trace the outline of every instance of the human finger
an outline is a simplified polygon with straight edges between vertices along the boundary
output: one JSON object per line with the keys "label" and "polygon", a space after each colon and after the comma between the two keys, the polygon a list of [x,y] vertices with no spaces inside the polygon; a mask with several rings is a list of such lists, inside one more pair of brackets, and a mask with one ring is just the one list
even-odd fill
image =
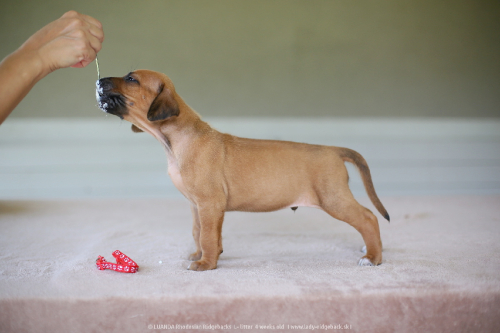
{"label": "human finger", "polygon": [[86,32],[86,37],[89,44],[92,49],[97,53],[101,50],[102,46],[102,42],[96,36],[89,32]]}
{"label": "human finger", "polygon": [[95,25],[91,24],[89,24],[89,29],[88,31],[94,36],[102,43],[104,40],[104,31],[100,28]]}
{"label": "human finger", "polygon": [[102,42],[104,38],[104,33],[102,29],[102,25],[99,21],[95,19],[90,16],[73,11],[68,11],[61,17],[60,21],[63,22],[65,28],[71,30],[80,29],[84,29],[88,30]]}
{"label": "human finger", "polygon": [[76,68],[81,68],[85,67],[93,61],[96,57],[97,53],[90,45],[90,43],[88,43],[86,50],[82,53],[78,60],[80,60],[78,62],[71,66],[71,67]]}
{"label": "human finger", "polygon": [[96,19],[90,16],[84,14],[80,14],[80,18],[85,21],[87,25],[90,32],[102,42],[104,41],[104,33],[102,25],[102,23]]}
{"label": "human finger", "polygon": [[98,20],[90,16],[83,14],[78,14],[86,21],[91,24],[95,26],[99,29],[102,30],[103,28],[102,23]]}
{"label": "human finger", "polygon": [[[75,51],[73,56],[76,56],[75,62],[85,59],[92,61],[95,59],[95,54],[101,50],[102,44],[100,40],[91,33],[85,27],[81,27],[71,31],[66,34],[66,40],[67,45],[72,45],[71,49]],[[85,56],[84,58],[81,56]],[[91,57],[91,59],[87,58]]]}
{"label": "human finger", "polygon": [[70,10],[62,15],[61,17],[62,19],[66,19],[70,18],[83,20],[89,23],[90,24],[94,25],[100,29],[102,29],[102,25],[101,22],[94,18],[88,15],[83,14],[73,10]]}

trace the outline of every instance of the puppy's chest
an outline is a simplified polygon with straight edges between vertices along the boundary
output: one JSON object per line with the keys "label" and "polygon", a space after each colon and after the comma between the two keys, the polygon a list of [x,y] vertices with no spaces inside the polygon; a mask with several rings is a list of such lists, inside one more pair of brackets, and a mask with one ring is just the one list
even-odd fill
{"label": "puppy's chest", "polygon": [[187,194],[185,186],[181,175],[180,170],[176,162],[170,162],[169,160],[168,167],[168,173],[172,181],[176,188],[180,191],[186,196]]}

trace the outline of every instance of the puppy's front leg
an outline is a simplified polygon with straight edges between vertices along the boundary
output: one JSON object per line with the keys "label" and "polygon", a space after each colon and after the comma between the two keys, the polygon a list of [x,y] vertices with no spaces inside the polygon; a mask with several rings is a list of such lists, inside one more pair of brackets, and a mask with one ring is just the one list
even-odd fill
{"label": "puppy's front leg", "polygon": [[225,211],[221,207],[220,205],[210,202],[202,205],[198,205],[193,211],[197,210],[200,227],[199,230],[199,245],[201,249],[201,257],[199,260],[192,262],[188,269],[197,271],[201,271],[213,269],[217,268],[217,263],[219,256],[222,251],[221,238],[222,225]]}
{"label": "puppy's front leg", "polygon": [[201,259],[202,253],[200,242],[200,223],[198,211],[197,206],[193,204],[191,204],[191,208],[193,220],[193,228],[192,232],[194,240],[196,247],[196,252],[192,253],[189,257],[189,260],[196,261]]}

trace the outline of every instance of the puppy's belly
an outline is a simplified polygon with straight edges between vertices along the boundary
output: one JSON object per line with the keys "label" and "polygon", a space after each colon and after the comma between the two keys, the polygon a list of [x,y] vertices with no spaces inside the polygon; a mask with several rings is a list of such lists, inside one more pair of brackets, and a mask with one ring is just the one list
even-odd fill
{"label": "puppy's belly", "polygon": [[235,211],[258,212],[269,212],[292,207],[308,207],[321,208],[318,204],[312,200],[305,197],[300,197],[295,200],[283,200],[283,198],[266,196],[266,198],[261,198],[257,199],[251,198],[241,198],[244,200],[237,200],[239,201],[231,200],[228,205],[227,211]]}
{"label": "puppy's belly", "polygon": [[308,186],[287,186],[282,184],[278,186],[269,181],[265,186],[251,186],[236,187],[229,185],[229,193],[227,211],[234,211],[269,212],[291,207],[299,206],[314,207],[319,207],[317,197],[312,189]]}
{"label": "puppy's belly", "polygon": [[285,207],[285,208],[298,207],[307,207],[320,208],[320,207],[316,202],[305,196],[298,199],[291,204]]}

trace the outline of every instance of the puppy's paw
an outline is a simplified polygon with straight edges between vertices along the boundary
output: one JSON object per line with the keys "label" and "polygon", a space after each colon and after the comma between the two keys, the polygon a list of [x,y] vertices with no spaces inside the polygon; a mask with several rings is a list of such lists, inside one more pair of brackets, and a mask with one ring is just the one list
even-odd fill
{"label": "puppy's paw", "polygon": [[197,261],[192,262],[188,268],[188,270],[199,271],[204,271],[214,269],[218,266],[216,264],[212,264],[204,260],[199,260]]}
{"label": "puppy's paw", "polygon": [[358,262],[358,266],[374,266],[371,261],[367,258],[363,258],[365,257],[361,258]]}
{"label": "puppy's paw", "polygon": [[381,264],[381,260],[376,260],[367,256],[365,256],[361,258],[360,259],[358,262],[358,266],[376,266]]}
{"label": "puppy's paw", "polygon": [[200,260],[202,255],[202,252],[200,251],[198,251],[193,253],[189,256],[189,260],[194,261]]}

